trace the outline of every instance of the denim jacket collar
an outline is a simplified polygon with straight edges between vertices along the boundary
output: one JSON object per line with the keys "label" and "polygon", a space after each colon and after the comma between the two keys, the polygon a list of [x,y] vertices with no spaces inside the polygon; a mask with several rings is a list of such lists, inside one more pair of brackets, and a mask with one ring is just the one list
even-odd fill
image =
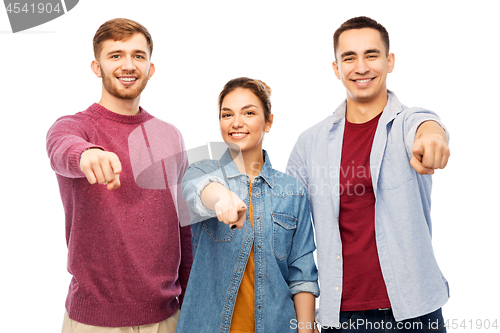
{"label": "denim jacket collar", "polygon": [[[232,158],[230,154],[229,147],[220,159],[221,166],[225,171],[228,178],[232,178],[241,176],[245,176],[238,169]],[[262,178],[267,185],[272,189],[274,188],[274,179],[272,170],[272,166],[267,153],[263,148],[262,152],[263,152],[264,163],[261,169],[260,174],[255,178]]]}

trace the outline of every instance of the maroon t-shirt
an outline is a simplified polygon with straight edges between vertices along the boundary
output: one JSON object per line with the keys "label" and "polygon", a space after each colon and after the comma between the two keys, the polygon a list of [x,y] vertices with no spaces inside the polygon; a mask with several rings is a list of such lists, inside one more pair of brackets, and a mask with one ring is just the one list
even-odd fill
{"label": "maroon t-shirt", "polygon": [[342,243],[343,261],[343,286],[341,306],[341,311],[354,311],[390,307],[390,303],[380,267],[375,237],[375,201],[370,170],[370,153],[380,114],[368,122],[359,124],[346,121],[343,143],[340,176],[340,205],[339,224]]}

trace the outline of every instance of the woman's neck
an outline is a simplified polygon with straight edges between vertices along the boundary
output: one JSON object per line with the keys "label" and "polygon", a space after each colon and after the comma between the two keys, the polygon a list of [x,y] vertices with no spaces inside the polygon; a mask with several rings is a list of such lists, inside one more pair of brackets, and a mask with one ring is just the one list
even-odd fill
{"label": "woman's neck", "polygon": [[264,163],[264,158],[263,153],[261,148],[246,152],[240,152],[230,149],[230,153],[239,171],[240,172],[248,175],[251,181],[260,174],[262,167]]}

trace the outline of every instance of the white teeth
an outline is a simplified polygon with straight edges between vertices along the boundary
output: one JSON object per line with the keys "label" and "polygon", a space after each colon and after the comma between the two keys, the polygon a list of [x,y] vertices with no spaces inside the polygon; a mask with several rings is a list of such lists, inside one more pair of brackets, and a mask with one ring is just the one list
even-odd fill
{"label": "white teeth", "polygon": [[356,80],[356,82],[361,83],[365,83],[370,81],[373,79],[365,79],[363,80]]}
{"label": "white teeth", "polygon": [[231,136],[236,137],[241,137],[247,134],[248,133],[231,133]]}
{"label": "white teeth", "polygon": [[119,80],[127,82],[131,82],[137,80],[137,78],[128,77],[126,78],[119,78]]}

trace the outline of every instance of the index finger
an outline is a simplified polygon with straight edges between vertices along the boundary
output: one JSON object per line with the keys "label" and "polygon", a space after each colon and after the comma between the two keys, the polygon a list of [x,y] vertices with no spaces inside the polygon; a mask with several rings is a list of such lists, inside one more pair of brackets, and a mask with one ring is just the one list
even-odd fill
{"label": "index finger", "polygon": [[237,211],[238,213],[243,212],[247,210],[247,206],[246,205],[242,200],[241,203],[239,206],[238,208],[237,206]]}

